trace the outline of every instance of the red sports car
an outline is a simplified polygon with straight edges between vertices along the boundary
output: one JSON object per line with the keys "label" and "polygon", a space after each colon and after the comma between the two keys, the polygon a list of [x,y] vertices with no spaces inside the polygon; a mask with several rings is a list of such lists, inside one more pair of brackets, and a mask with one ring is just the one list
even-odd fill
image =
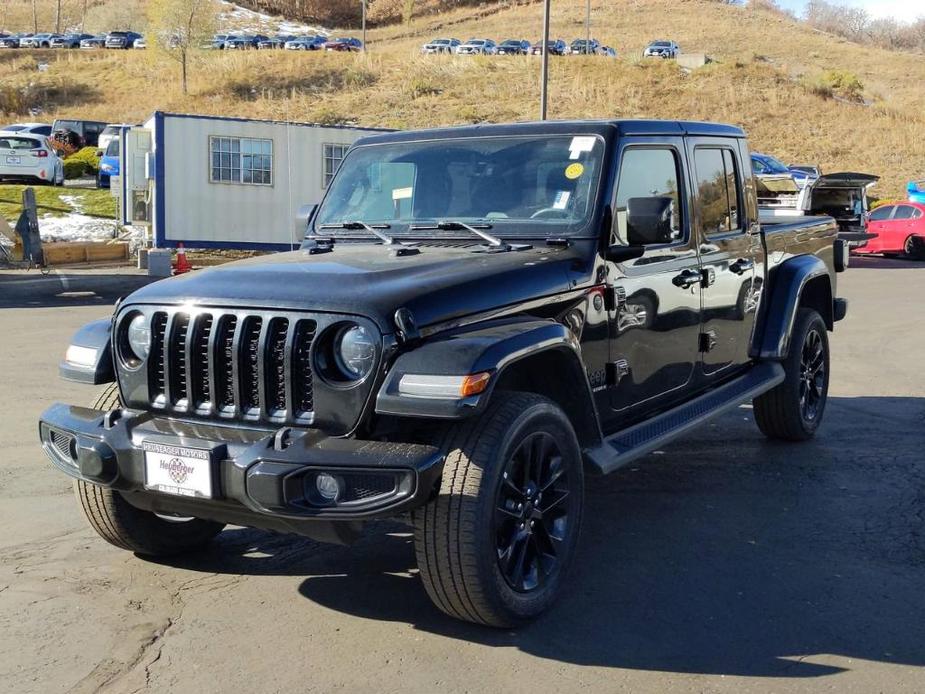
{"label": "red sports car", "polygon": [[869,213],[867,231],[878,236],[869,240],[867,244],[853,250],[859,254],[900,254],[925,260],[925,203],[904,202],[887,203]]}

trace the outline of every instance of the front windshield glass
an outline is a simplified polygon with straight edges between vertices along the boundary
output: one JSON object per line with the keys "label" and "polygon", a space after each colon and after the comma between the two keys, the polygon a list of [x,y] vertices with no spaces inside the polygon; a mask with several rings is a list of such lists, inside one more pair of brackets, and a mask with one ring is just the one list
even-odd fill
{"label": "front windshield glass", "polygon": [[[491,224],[494,235],[532,237],[581,233],[589,222],[601,176],[604,142],[595,135],[547,135],[516,137],[476,137],[362,146],[348,152],[315,218],[315,227],[361,221],[367,224],[389,224],[393,235],[422,235],[408,227],[443,221]],[[356,231],[336,231],[335,234],[356,235]]]}
{"label": "front windshield glass", "polygon": [[105,152],[105,156],[110,157],[118,157],[120,153],[120,141],[118,137],[110,141]]}

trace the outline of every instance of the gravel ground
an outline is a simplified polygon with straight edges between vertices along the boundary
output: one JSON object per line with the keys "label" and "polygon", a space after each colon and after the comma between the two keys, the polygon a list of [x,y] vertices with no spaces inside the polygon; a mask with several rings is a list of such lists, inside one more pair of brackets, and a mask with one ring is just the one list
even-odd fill
{"label": "gravel ground", "polygon": [[401,525],[373,525],[357,545],[347,549],[249,529],[227,529],[208,552],[170,564],[146,561],[99,541],[80,516],[67,479],[46,462],[36,441],[36,417],[53,400],[87,403],[92,392],[56,378],[56,367],[71,332],[86,321],[107,315],[113,300],[144,280],[133,273],[73,273],[41,279],[34,273],[0,273],[0,358],[2,371],[0,441],[0,690],[21,693],[88,692],[352,691],[709,692],[925,692],[925,380],[923,373],[925,263],[864,259],[841,277],[840,294],[851,300],[849,315],[832,337],[833,377],[826,421],[817,439],[802,445],[770,444],[758,434],[747,407],[736,411],[634,466],[590,485],[579,561],[570,589],[552,613],[517,632],[493,631],[451,621],[432,608],[417,577],[409,535]]}

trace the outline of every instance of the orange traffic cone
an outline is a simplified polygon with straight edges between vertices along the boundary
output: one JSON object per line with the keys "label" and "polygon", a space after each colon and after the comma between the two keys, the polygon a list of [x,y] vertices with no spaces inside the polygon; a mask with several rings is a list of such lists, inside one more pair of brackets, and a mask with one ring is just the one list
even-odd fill
{"label": "orange traffic cone", "polygon": [[182,242],[178,242],[177,256],[174,273],[176,275],[182,274],[191,271],[193,268],[186,256],[184,247]]}

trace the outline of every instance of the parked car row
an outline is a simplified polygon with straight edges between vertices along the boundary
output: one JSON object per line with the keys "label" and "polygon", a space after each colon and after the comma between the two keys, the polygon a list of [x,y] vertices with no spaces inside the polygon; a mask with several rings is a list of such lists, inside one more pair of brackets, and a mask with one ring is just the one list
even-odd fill
{"label": "parked car row", "polygon": [[0,32],[0,48],[17,49],[55,49],[59,48],[76,49],[98,49],[102,48],[119,49],[146,48],[146,44],[142,35],[132,31],[112,31],[104,34],[74,33],[66,33],[62,34],[46,32],[32,33],[23,32],[12,34]]}
{"label": "parked car row", "polygon": [[[507,39],[500,42],[485,38],[472,38],[465,42],[455,38],[436,38],[421,47],[421,54],[493,55],[541,55],[543,51],[543,43],[540,39],[534,43],[524,39]],[[607,57],[617,57],[615,49],[603,45],[596,39],[579,39],[569,44],[562,39],[552,39],[547,42],[547,49],[550,55],[599,55]]]}
{"label": "parked car row", "polygon": [[357,52],[363,49],[363,43],[359,39],[351,37],[342,37],[330,38],[320,35],[304,35],[300,36],[281,34],[271,37],[259,34],[215,34],[208,47],[219,50],[258,50],[279,49],[312,51],[316,50]]}

